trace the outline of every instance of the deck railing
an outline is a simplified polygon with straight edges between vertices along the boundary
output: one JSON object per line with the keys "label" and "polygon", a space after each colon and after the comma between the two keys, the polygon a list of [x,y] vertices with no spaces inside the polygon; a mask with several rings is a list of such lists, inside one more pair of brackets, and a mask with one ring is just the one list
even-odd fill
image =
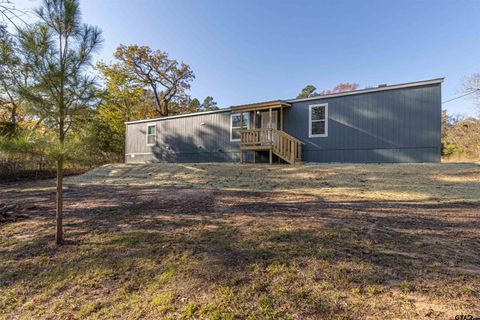
{"label": "deck railing", "polygon": [[271,148],[274,153],[281,158],[290,163],[300,162],[302,158],[301,153],[301,145],[304,143],[281,130],[268,128],[266,129],[255,129],[241,130],[241,136],[240,147],[244,150],[258,150],[264,148]]}

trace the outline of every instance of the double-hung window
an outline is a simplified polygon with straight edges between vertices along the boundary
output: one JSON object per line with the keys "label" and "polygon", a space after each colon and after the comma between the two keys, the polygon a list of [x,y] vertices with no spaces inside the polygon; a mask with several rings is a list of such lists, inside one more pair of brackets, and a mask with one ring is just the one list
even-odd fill
{"label": "double-hung window", "polygon": [[156,141],[156,125],[154,124],[150,124],[148,125],[147,126],[147,139],[146,141],[147,145],[152,146],[150,145],[155,145]]}
{"label": "double-hung window", "polygon": [[249,117],[248,111],[244,113],[242,113],[243,117],[242,122],[241,119],[241,114],[239,113],[231,114],[231,119],[230,125],[231,123],[230,129],[231,127],[230,134],[230,141],[234,142],[235,141],[240,141],[240,130],[244,129],[248,129]]}
{"label": "double-hung window", "polygon": [[328,104],[316,104],[309,106],[309,137],[328,137]]}

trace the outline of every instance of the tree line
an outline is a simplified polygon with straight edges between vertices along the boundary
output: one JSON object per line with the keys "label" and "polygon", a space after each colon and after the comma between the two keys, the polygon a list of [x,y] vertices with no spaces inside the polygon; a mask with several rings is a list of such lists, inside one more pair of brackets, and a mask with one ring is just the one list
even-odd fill
{"label": "tree line", "polygon": [[[449,114],[444,110],[442,113],[442,155],[445,160],[454,161],[480,161],[480,119],[479,117]],[[477,112],[480,117],[480,90],[480,73],[475,73],[467,79],[464,85],[464,94],[458,97],[445,101],[448,102],[467,96],[472,96],[477,102]]]}
{"label": "tree line", "polygon": [[442,113],[442,155],[445,160],[456,161],[465,161],[480,160],[480,119],[473,117],[467,117],[460,115],[451,115],[444,111]]}
{"label": "tree line", "polygon": [[[173,59],[165,52],[138,45],[120,45],[114,53],[114,63],[92,62],[93,53],[101,47],[103,41],[101,29],[81,23],[79,2],[71,0],[52,0],[43,2],[42,6],[33,12],[36,22],[27,24],[20,21],[13,23],[14,17],[8,16],[11,25],[0,25],[0,152],[3,166],[20,166],[23,160],[39,159],[39,166],[49,167],[51,160],[62,153],[64,160],[69,160],[67,154],[71,154],[77,163],[91,166],[106,162],[121,161],[123,156],[125,121],[135,120],[202,111],[217,110],[218,106],[213,97],[208,96],[201,100],[189,96],[188,91],[195,76],[190,66]],[[14,12],[7,2],[2,2],[6,9],[3,14]]]}
{"label": "tree line", "polygon": [[63,243],[63,179],[65,174],[80,168],[90,167],[107,162],[122,161],[123,156],[125,121],[207,110],[217,110],[217,104],[211,96],[207,96],[202,102],[187,95],[195,76],[189,65],[177,61],[161,50],[153,50],[147,46],[129,45],[120,45],[114,53],[115,61],[110,63],[92,61],[94,54],[103,44],[101,29],[81,22],[79,0],[44,0],[41,6],[32,13],[34,22],[27,23],[17,15],[12,3],[8,1],[0,1],[0,13],[6,23],[0,26],[0,179],[11,173],[16,178],[23,172],[53,171],[56,178],[56,244]]}

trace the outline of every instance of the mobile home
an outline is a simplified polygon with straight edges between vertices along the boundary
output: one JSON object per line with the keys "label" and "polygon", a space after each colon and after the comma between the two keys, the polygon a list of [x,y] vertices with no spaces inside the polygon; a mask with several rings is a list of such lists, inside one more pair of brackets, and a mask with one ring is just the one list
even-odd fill
{"label": "mobile home", "polygon": [[441,153],[441,86],[443,78],[436,79],[337,93],[299,99],[277,100],[234,106],[221,110],[126,122],[125,163],[170,162],[281,162],[293,163],[314,162],[372,163],[427,162],[439,162]]}

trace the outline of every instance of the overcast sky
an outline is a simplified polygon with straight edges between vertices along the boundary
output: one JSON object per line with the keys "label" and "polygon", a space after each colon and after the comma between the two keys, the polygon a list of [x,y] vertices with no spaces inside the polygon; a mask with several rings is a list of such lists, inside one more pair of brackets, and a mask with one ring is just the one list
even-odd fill
{"label": "overcast sky", "polygon": [[[134,44],[145,45],[168,52],[171,57],[190,64],[196,75],[190,94],[202,100],[207,95],[212,95],[221,107],[268,100],[293,98],[306,84],[313,84],[320,90],[328,89],[342,82],[357,82],[362,87],[399,83],[445,77],[442,95],[443,101],[462,95],[465,79],[480,69],[480,1],[284,1],[240,1],[174,0],[170,1],[138,0],[81,0],[84,23],[96,25],[104,31],[105,44],[96,58],[111,61],[116,47],[120,44]],[[476,114],[475,100],[470,96],[443,105],[451,113]],[[12,0],[18,8],[36,8],[42,0]]]}

